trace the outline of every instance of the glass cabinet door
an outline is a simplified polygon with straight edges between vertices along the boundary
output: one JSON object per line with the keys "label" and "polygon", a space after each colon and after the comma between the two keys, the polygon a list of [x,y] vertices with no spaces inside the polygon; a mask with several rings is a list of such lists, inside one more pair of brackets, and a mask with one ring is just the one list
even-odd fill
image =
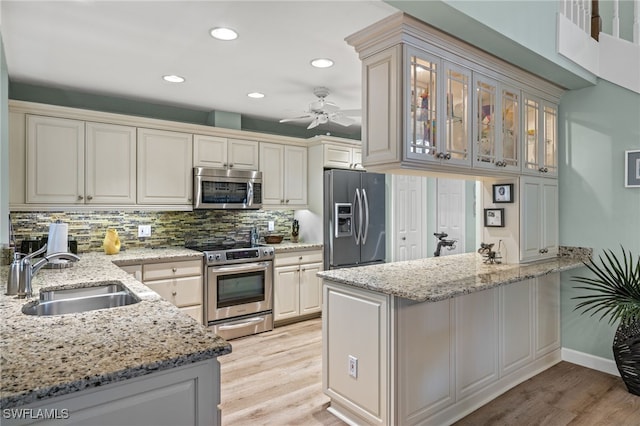
{"label": "glass cabinet door", "polygon": [[546,103],[544,105],[544,139],[542,145],[542,167],[545,174],[556,176],[557,174],[557,106]]}
{"label": "glass cabinet door", "polygon": [[539,101],[529,97],[525,97],[523,102],[524,104],[524,158],[524,165],[525,171],[535,171],[537,172],[540,166],[540,154],[539,143],[540,133],[539,129],[540,123],[539,111],[541,106]]}
{"label": "glass cabinet door", "polygon": [[497,82],[480,77],[475,80],[475,103],[476,111],[475,115],[474,162],[478,165],[492,165],[496,160],[496,118],[495,114],[497,107]]}
{"label": "glass cabinet door", "polygon": [[407,157],[413,159],[424,160],[436,157],[437,152],[438,130],[437,126],[438,118],[438,110],[437,106],[439,102],[438,84],[439,58],[431,58],[421,53],[421,55],[411,54],[409,76],[411,83],[410,109],[409,144],[407,151]]}
{"label": "glass cabinet door", "polygon": [[507,168],[517,169],[519,165],[519,134],[520,130],[519,91],[513,88],[503,87],[501,91],[502,94],[501,99],[501,139],[499,149],[497,153],[498,160],[495,165]]}
{"label": "glass cabinet door", "polygon": [[471,138],[470,113],[471,101],[470,103],[471,71],[446,63],[444,64],[445,76],[446,108],[444,143],[443,152],[438,153],[440,158],[454,163],[470,165],[470,142]]}

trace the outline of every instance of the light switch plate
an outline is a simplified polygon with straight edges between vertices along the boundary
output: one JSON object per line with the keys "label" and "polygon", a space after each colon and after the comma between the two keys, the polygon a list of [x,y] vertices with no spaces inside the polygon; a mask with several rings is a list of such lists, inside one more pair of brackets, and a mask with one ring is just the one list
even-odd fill
{"label": "light switch plate", "polygon": [[151,235],[151,225],[139,225],[138,228],[138,236],[139,238],[143,238],[150,237]]}
{"label": "light switch plate", "polygon": [[268,231],[274,231],[275,227],[274,221],[268,221]]}

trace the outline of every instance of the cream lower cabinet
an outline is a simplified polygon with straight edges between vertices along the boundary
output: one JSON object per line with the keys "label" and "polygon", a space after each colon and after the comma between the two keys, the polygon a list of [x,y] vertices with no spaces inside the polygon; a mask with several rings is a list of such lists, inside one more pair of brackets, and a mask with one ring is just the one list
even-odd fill
{"label": "cream lower cabinet", "polygon": [[[560,361],[560,290],[558,273],[459,296],[441,301],[421,303],[324,280],[323,339],[323,390],[331,399],[329,410],[357,424],[398,425],[451,424],[512,387],[526,380]],[[348,367],[354,363],[355,370]]]}
{"label": "cream lower cabinet", "polygon": [[[153,372],[143,376],[98,387],[89,388],[69,394],[40,401],[26,406],[19,407],[15,410],[32,410],[33,417],[26,416],[11,418],[3,417],[2,425],[48,424],[85,426],[90,425],[133,425],[142,426],[177,425],[216,426],[221,424],[220,401],[220,365],[216,358],[166,370]],[[46,411],[57,414],[57,420],[53,421],[44,416],[36,417],[34,413]]]}
{"label": "cream lower cabinet", "polygon": [[323,269],[322,250],[276,253],[274,264],[274,321],[283,323],[307,318],[312,315],[318,315],[322,309],[322,280],[315,275]]}
{"label": "cream lower cabinet", "polygon": [[260,170],[263,174],[262,196],[263,200],[263,206],[276,206],[292,208],[302,208],[307,206],[307,147],[293,146],[260,142]]}
{"label": "cream lower cabinet", "polygon": [[197,260],[193,260],[143,264],[142,267],[142,282],[166,300],[177,306],[180,310],[193,318],[200,323],[203,323],[203,268],[202,259]]}
{"label": "cream lower cabinet", "polygon": [[133,127],[60,118],[31,115],[26,115],[26,203],[61,204],[97,204],[130,205],[136,203],[136,131]]}
{"label": "cream lower cabinet", "polygon": [[192,205],[192,195],[193,175],[192,166],[193,162],[192,153],[192,134],[151,129],[138,128],[137,133],[138,137],[137,152],[138,156],[137,169],[137,204],[145,204]]}

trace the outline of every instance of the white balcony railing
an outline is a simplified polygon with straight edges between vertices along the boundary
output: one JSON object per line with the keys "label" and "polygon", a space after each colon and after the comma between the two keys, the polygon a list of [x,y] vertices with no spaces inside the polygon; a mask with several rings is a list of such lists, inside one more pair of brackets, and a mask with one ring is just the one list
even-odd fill
{"label": "white balcony railing", "polygon": [[[640,94],[640,0],[633,0],[633,12],[620,14],[620,2],[616,0],[599,1],[585,0],[560,0],[558,19],[558,52],[600,78],[607,80]],[[600,10],[607,5],[607,12],[611,16],[600,17]],[[602,26],[612,29],[609,34],[601,31]],[[626,38],[621,37],[621,28],[625,29]],[[601,19],[605,20],[605,25],[601,24]],[[625,6],[630,3],[625,2]]]}

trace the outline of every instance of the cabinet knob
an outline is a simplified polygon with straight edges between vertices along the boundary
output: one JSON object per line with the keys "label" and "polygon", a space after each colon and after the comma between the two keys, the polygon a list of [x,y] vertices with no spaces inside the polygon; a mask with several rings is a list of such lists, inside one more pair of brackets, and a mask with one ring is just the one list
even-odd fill
{"label": "cabinet knob", "polygon": [[228,165],[228,163],[223,163],[223,167],[225,167],[225,169]]}
{"label": "cabinet knob", "polygon": [[281,199],[280,202],[282,204],[284,204],[284,199]]}
{"label": "cabinet knob", "polygon": [[299,260],[302,260],[303,258],[303,256],[299,256]]}
{"label": "cabinet knob", "polygon": [[402,237],[401,240],[404,241],[406,240],[406,237]]}
{"label": "cabinet knob", "polygon": [[85,198],[81,195],[78,195],[78,199],[77,197],[78,200],[82,200]]}
{"label": "cabinet knob", "polygon": [[172,293],[172,296],[176,296],[177,294],[176,290],[175,292],[174,290]]}
{"label": "cabinet knob", "polygon": [[177,272],[177,268],[175,267],[173,267],[172,270],[174,273]]}
{"label": "cabinet knob", "polygon": [[445,155],[445,159],[448,160],[452,159],[451,158],[451,154],[449,153],[448,153]]}
{"label": "cabinet knob", "polygon": [[306,270],[306,268],[302,268],[302,272],[305,272]]}
{"label": "cabinet knob", "polygon": [[288,199],[285,200],[287,204],[288,203],[291,201]]}
{"label": "cabinet knob", "polygon": [[230,163],[229,166],[229,168],[233,168],[234,164],[233,166],[233,163]]}
{"label": "cabinet knob", "polygon": [[87,196],[87,200],[92,200],[93,198],[93,196],[89,195]]}

